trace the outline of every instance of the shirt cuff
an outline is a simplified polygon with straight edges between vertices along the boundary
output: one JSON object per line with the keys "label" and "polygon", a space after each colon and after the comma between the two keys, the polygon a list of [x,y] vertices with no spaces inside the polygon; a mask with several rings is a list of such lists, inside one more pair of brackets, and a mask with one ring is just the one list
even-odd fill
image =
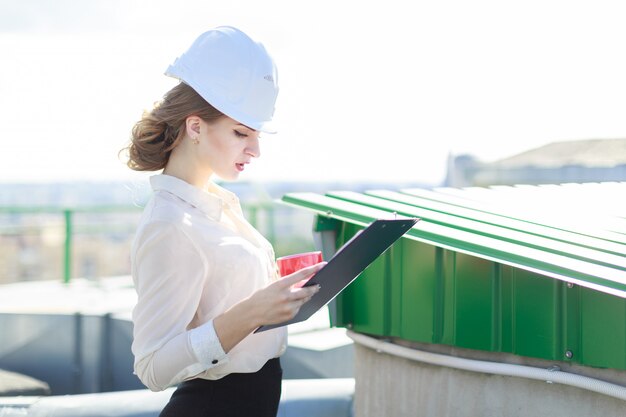
{"label": "shirt cuff", "polygon": [[219,365],[222,365],[228,362],[228,357],[222,347],[214,328],[213,322],[212,320],[194,329],[190,329],[190,341],[192,349],[198,361],[207,367],[206,369],[212,368]]}

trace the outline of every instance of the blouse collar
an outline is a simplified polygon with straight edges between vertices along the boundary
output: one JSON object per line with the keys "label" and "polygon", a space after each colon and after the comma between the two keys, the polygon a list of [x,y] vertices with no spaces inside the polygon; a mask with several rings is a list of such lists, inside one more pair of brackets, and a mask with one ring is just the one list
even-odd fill
{"label": "blouse collar", "polygon": [[156,191],[162,190],[170,193],[185,201],[200,210],[212,219],[219,221],[224,204],[238,205],[239,201],[235,194],[211,182],[207,185],[207,189],[203,190],[184,181],[176,177],[163,174],[151,176],[150,181],[153,190]]}

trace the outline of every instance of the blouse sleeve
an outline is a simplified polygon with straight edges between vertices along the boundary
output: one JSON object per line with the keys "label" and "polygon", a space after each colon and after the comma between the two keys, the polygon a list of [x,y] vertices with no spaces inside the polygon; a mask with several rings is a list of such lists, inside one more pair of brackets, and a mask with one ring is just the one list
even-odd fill
{"label": "blouse sleeve", "polygon": [[205,258],[181,229],[167,222],[154,222],[145,226],[137,237],[131,261],[138,300],[133,312],[134,336],[132,348],[135,359],[135,372],[141,381],[153,391],[159,391],[200,374],[210,368],[227,363],[228,358],[222,347],[211,321],[193,329],[188,328],[196,313],[209,267]]}

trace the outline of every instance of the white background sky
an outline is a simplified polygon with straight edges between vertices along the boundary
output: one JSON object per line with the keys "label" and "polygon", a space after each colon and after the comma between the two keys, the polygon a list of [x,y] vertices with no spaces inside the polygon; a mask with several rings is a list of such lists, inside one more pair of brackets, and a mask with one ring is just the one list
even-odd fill
{"label": "white background sky", "polygon": [[201,32],[216,25],[236,25],[266,45],[278,63],[280,89],[276,115],[280,133],[262,138],[262,157],[248,168],[242,179],[267,180],[361,180],[441,182],[448,153],[471,153],[484,160],[493,160],[557,140],[626,137],[626,2],[603,0],[501,0],[379,1],[177,0],[0,0],[0,181],[111,180],[140,178],[119,161],[116,152],[126,144],[132,124],[176,82],[164,76],[163,71]]}

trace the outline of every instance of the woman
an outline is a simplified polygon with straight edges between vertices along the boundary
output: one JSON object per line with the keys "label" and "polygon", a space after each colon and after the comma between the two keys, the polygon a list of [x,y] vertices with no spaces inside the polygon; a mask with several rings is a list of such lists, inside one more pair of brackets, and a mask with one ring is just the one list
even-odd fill
{"label": "woman", "polygon": [[139,300],[133,312],[135,372],[146,386],[155,391],[179,385],[160,416],[275,416],[278,408],[282,373],[279,358],[286,348],[286,328],[253,334],[259,325],[279,323],[291,318],[320,288],[313,287],[296,289],[291,286],[319,271],[323,264],[310,267],[278,280],[272,246],[244,218],[237,197],[209,180],[214,174],[225,180],[235,180],[252,160],[260,156],[259,133],[272,131],[270,126],[278,89],[275,65],[263,46],[234,27],[219,27],[203,34],[165,72],[182,82],[164,95],[163,100],[133,127],[128,166],[139,171],[164,171],[150,178],[154,194],[145,208],[131,252],[132,273]]}

